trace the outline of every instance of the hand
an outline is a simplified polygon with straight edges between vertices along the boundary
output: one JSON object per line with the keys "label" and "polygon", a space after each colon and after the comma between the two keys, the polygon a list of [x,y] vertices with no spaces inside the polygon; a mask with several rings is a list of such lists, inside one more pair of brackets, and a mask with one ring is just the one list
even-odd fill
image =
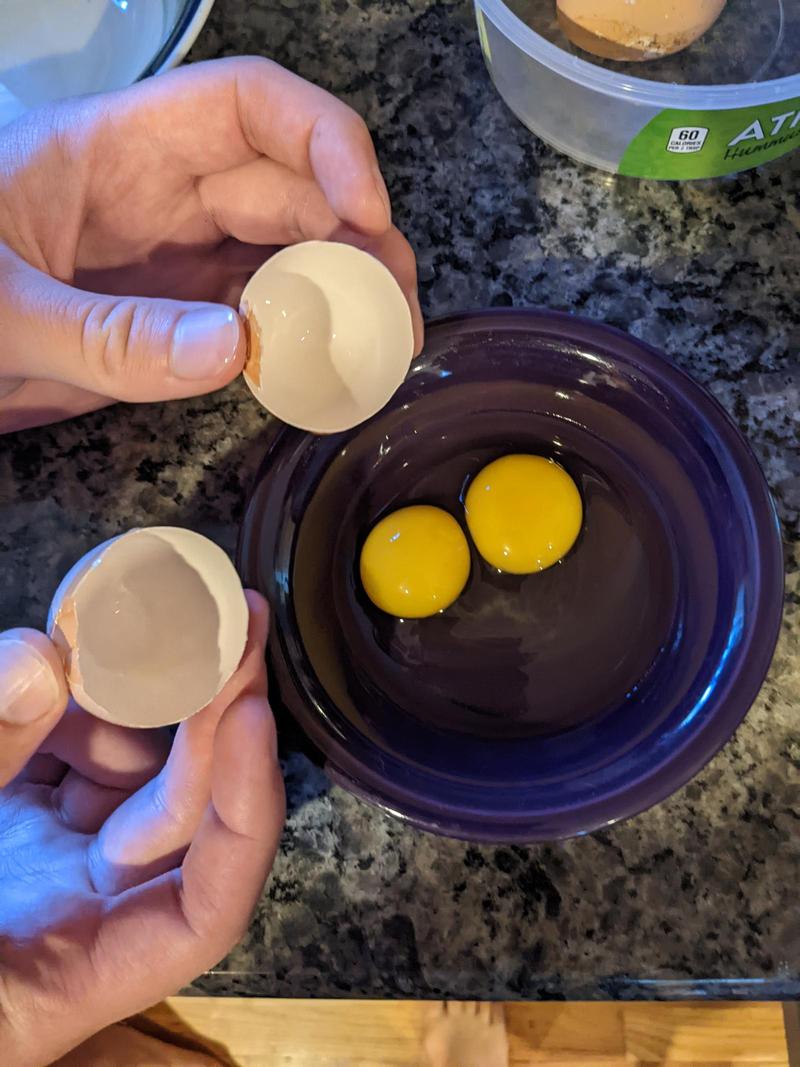
{"label": "hand", "polygon": [[13,630],[0,636],[0,786],[0,922],[0,1046],[6,1067],[33,1067],[52,1060],[100,1029],[171,994],[222,958],[244,931],[274,858],[282,826],[284,802],[273,721],[267,700],[264,652],[268,623],[267,605],[259,595],[249,592],[250,624],[248,644],[238,672],[211,705],[179,727],[170,751],[166,731],[128,730],[94,719],[68,701],[64,676],[54,646],[37,631]]}
{"label": "hand", "polygon": [[413,251],[391,221],[389,199],[366,125],[351,109],[330,95],[264,59],[241,58],[194,65],[115,93],[66,102],[16,121],[0,133],[0,433],[89,411],[115,400],[148,401],[185,397],[216,390],[239,374],[245,358],[243,330],[237,315],[223,304],[236,304],[245,280],[275,247],[310,239],[340,239],[370,250],[394,272],[412,307],[418,350],[422,337]]}

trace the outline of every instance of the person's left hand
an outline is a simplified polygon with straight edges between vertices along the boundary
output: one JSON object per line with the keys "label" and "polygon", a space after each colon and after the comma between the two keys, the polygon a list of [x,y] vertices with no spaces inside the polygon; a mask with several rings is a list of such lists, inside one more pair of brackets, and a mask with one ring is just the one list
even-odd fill
{"label": "person's left hand", "polygon": [[167,731],[125,729],[91,717],[68,701],[65,679],[55,649],[42,633],[15,629],[0,635],[0,791],[0,1060],[9,1067],[41,1067],[113,1022],[143,1010],[195,978],[225,955],[246,927],[277,850],[284,814],[284,796],[273,721],[266,695],[265,645],[269,613],[263,598],[249,591],[250,629],[245,656],[231,681],[208,707],[179,727],[171,748]]}
{"label": "person's left hand", "polygon": [[200,63],[147,81],[120,92],[69,101],[30,114],[0,132],[0,433],[53,421],[112,402],[165,400],[207,393],[228,383],[240,372],[246,355],[240,318],[225,304],[236,304],[245,281],[275,247],[310,239],[340,239],[372,251],[395,275],[410,302],[418,351],[423,338],[414,253],[392,222],[389,198],[364,120],[338,99],[265,59],[250,57]]}

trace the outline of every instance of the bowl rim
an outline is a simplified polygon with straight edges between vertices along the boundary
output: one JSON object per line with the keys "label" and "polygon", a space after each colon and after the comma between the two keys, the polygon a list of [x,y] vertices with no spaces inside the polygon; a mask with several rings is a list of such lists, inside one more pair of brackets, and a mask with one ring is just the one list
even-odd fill
{"label": "bowl rim", "polygon": [[[503,813],[502,818],[431,801],[421,808],[418,796],[350,756],[345,744],[325,728],[322,716],[307,702],[304,715],[293,716],[305,734],[322,753],[330,779],[352,793],[417,828],[463,840],[496,844],[531,843],[583,835],[632,817],[661,802],[690,781],[730,740],[759,694],[773,657],[783,619],[784,571],[781,529],[775,505],[761,467],[748,441],[718,399],[664,353],[625,331],[588,318],[542,308],[492,308],[448,314],[427,323],[426,336],[459,327],[518,323],[536,333],[574,343],[590,335],[601,347],[604,339],[613,344],[616,356],[623,363],[635,362],[651,380],[661,379],[681,399],[700,407],[717,437],[726,443],[743,483],[759,550],[756,593],[746,637],[736,653],[735,668],[724,689],[715,696],[715,713],[687,732],[683,740],[630,785],[577,807],[563,806],[546,815]],[[279,427],[270,440],[247,499],[245,517],[269,470],[271,458],[286,430]],[[243,570],[246,516],[239,528],[236,565]]]}
{"label": "bowl rim", "polygon": [[175,23],[159,49],[135,81],[140,81],[152,75],[161,73],[178,65],[184,58],[197,38],[209,16],[216,0],[186,0]]}

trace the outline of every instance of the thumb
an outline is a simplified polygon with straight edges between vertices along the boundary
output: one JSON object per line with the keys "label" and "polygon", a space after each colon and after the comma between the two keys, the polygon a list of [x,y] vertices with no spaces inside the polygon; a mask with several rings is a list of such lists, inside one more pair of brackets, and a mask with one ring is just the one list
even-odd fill
{"label": "thumb", "polygon": [[4,786],[20,772],[51,731],[65,710],[68,692],[61,661],[55,648],[46,636],[32,629],[13,629],[0,634],[0,787]]}
{"label": "thumb", "polygon": [[213,391],[228,383],[242,370],[245,354],[244,330],[237,314],[225,305],[159,299],[109,296],[80,291],[32,267],[14,253],[0,246],[0,377],[56,381],[116,399],[135,402],[180,398]]}

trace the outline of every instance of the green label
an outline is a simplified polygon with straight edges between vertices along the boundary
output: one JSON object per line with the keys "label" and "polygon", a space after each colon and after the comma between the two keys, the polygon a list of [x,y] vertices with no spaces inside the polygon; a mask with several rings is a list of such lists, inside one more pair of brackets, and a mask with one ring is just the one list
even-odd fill
{"label": "green label", "polygon": [[487,62],[491,64],[492,60],[491,47],[489,41],[486,24],[482,10],[476,6],[476,14],[480,41],[483,52]]}
{"label": "green label", "polygon": [[800,98],[772,104],[720,111],[666,110],[655,116],[633,140],[621,160],[618,173],[633,177],[668,180],[685,180],[717,177],[749,169],[778,158],[800,145]]}

